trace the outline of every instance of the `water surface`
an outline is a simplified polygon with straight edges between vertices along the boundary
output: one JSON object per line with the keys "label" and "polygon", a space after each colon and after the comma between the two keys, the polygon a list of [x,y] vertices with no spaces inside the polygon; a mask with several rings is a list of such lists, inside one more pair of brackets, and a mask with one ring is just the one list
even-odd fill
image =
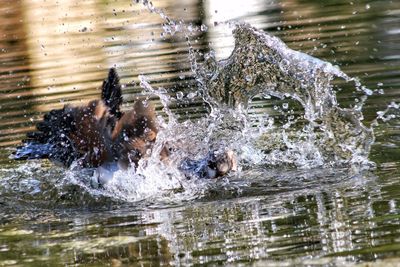
{"label": "water surface", "polygon": [[[84,187],[73,179],[83,181],[87,175],[57,168],[47,162],[13,162],[7,157],[43,113],[68,103],[77,104],[98,97],[100,85],[109,67],[116,66],[125,85],[124,92],[125,108],[129,108],[135,96],[143,93],[143,76],[155,89],[164,87],[171,97],[169,105],[174,118],[181,122],[189,119],[194,123],[204,118],[209,110],[200,96],[189,58],[191,49],[201,52],[215,51],[217,60],[229,56],[234,46],[231,27],[224,22],[229,20],[244,21],[281,38],[289,47],[337,65],[349,76],[358,77],[363,85],[372,90],[381,92],[368,97],[363,107],[364,123],[368,128],[377,116],[376,112],[384,110],[390,102],[399,100],[400,76],[400,4],[395,1],[284,1],[184,1],[154,1],[153,5],[176,21],[184,20],[186,33],[167,34],[171,29],[158,14],[135,2],[136,1],[9,1],[1,7],[0,46],[0,147],[0,265],[23,265],[36,266],[120,264],[152,265],[251,264],[262,266],[314,264],[318,265],[397,264],[400,250],[399,179],[399,147],[398,110],[389,111],[395,118],[387,122],[379,120],[374,129],[375,141],[368,157],[377,167],[350,167],[324,166],[308,169],[283,165],[249,164],[240,173],[219,181],[195,181],[186,185],[184,193],[174,188],[150,193],[141,198],[134,194],[121,197]],[[302,109],[288,100],[255,98],[250,107],[251,116],[258,118],[268,114],[275,119],[277,125],[286,123],[280,108],[286,101],[300,114]],[[341,107],[354,107],[364,96],[353,85],[337,81],[337,98]],[[168,112],[157,97],[153,96],[158,112],[166,117]],[[199,63],[204,59],[197,54]]]}

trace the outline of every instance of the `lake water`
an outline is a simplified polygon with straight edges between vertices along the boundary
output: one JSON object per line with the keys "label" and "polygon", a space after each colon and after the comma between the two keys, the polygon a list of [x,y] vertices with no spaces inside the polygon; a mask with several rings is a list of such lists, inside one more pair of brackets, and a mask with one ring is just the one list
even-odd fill
{"label": "lake water", "polygon": [[[0,7],[0,266],[109,265],[113,266],[204,265],[306,266],[364,266],[369,265],[400,266],[400,133],[399,112],[396,105],[400,98],[400,2],[393,0],[324,1],[302,0],[194,1],[159,0],[152,3],[120,0],[110,1],[43,1],[6,1]],[[240,158],[241,171],[216,181],[178,179],[177,169],[164,169],[151,160],[138,171],[140,176],[130,173],[120,173],[118,182],[106,190],[94,189],[86,182],[90,175],[84,171],[65,170],[45,161],[15,162],[8,157],[46,111],[68,104],[82,104],[99,97],[99,88],[109,68],[115,66],[123,82],[124,110],[129,109],[137,95],[146,95],[151,98],[166,129],[159,139],[185,143],[185,153],[194,156],[207,150],[211,144],[221,143],[233,147]],[[234,55],[260,49],[264,43],[252,44],[245,33],[231,34],[239,22],[244,22],[280,38],[290,48],[323,60],[318,61],[283,47],[273,53],[286,60],[284,80],[303,78],[305,87],[315,89],[315,95],[303,95],[295,88],[291,97],[280,99],[270,91],[259,94],[249,103],[247,111],[215,108],[211,111],[203,98],[205,92],[211,95],[227,84],[218,82],[229,76],[233,81],[248,70],[247,65],[239,60],[217,61],[228,58],[235,46]],[[336,65],[350,77],[358,77],[362,87],[338,78],[328,82],[316,71],[323,61]],[[211,67],[202,78],[195,66],[209,59]],[[245,85],[253,83],[255,73],[245,77]],[[352,122],[340,120],[350,114],[356,114]],[[260,75],[278,76],[273,68]],[[297,54],[301,67],[291,68]],[[227,68],[233,63],[243,63],[239,69]],[[263,56],[259,63],[278,58]],[[334,116],[338,110],[344,110],[345,116]],[[339,72],[336,68],[327,67],[328,73]],[[312,98],[311,106],[299,104]],[[373,129],[373,138],[368,139],[368,129]],[[265,42],[275,40],[260,34]],[[322,139],[324,133],[337,139]],[[257,144],[251,143],[257,138],[266,140]],[[237,82],[226,87],[233,90]],[[364,128],[355,127],[361,121]]]}

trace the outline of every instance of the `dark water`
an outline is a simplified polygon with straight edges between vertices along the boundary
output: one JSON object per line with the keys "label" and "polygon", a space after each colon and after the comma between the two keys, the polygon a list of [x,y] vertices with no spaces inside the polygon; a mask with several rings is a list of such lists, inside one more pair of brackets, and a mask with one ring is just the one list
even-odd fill
{"label": "dark water", "polygon": [[[325,167],[304,170],[286,166],[271,167],[260,164],[243,170],[239,175],[215,182],[199,182],[192,185],[196,190],[189,194],[171,190],[160,196],[158,192],[133,201],[85,189],[69,180],[76,174],[55,167],[47,162],[17,163],[8,159],[8,155],[46,111],[71,103],[77,104],[98,97],[100,85],[109,67],[116,66],[125,84],[124,99],[128,108],[135,95],[142,92],[138,75],[144,75],[154,88],[164,87],[171,96],[197,92],[189,58],[189,46],[183,34],[167,35],[161,24],[165,22],[156,12],[151,13],[141,4],[129,1],[5,1],[0,7],[0,115],[1,119],[0,132],[1,159],[0,175],[0,266],[112,265],[254,265],[258,266],[305,265],[351,265],[376,264],[397,266],[400,261],[400,227],[399,130],[398,111],[392,110],[393,119],[387,122],[380,121],[374,129],[376,139],[368,159],[376,163],[375,169]],[[214,23],[229,20],[245,21],[281,38],[289,47],[338,65],[348,75],[359,78],[361,83],[372,90],[383,89],[384,93],[370,96],[363,107],[364,123],[368,126],[390,102],[400,100],[400,3],[396,1],[290,1],[210,1],[154,1],[154,5],[171,18],[199,27],[204,24],[203,30],[189,31],[191,47],[200,51],[214,49],[219,59],[228,57],[233,47],[232,28]],[[171,101],[171,110],[179,120],[197,120],[205,115],[207,109],[199,95],[186,102]],[[361,94],[345,83],[337,94],[340,106],[350,107]],[[267,112],[273,115],[278,101],[254,100],[251,110],[256,116]],[[159,112],[165,114],[158,97],[153,97]]]}

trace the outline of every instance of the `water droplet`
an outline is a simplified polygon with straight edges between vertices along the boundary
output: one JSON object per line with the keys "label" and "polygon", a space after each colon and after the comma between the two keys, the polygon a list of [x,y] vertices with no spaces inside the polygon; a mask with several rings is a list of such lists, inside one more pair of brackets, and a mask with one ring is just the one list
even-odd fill
{"label": "water droplet", "polygon": [[283,103],[282,106],[283,109],[288,109],[289,105],[288,103]]}
{"label": "water droplet", "polygon": [[188,96],[185,96],[189,99],[192,99],[197,96],[197,93],[196,92],[192,92],[186,95]]}
{"label": "water droplet", "polygon": [[369,96],[372,95],[373,95],[373,91],[369,89],[364,86],[361,87],[361,88],[365,94]]}
{"label": "water droplet", "polygon": [[184,95],[183,92],[179,91],[176,93],[176,97],[179,101],[180,100],[182,99]]}
{"label": "water droplet", "polygon": [[261,96],[265,99],[271,99],[272,98],[271,95],[265,94],[264,94]]}
{"label": "water droplet", "polygon": [[205,24],[202,24],[201,27],[201,31],[206,32],[208,28]]}
{"label": "water droplet", "polygon": [[392,108],[399,109],[399,105],[394,102],[392,102],[387,106],[390,108]]}
{"label": "water droplet", "polygon": [[365,9],[368,10],[370,9],[370,5],[368,4],[366,4]]}

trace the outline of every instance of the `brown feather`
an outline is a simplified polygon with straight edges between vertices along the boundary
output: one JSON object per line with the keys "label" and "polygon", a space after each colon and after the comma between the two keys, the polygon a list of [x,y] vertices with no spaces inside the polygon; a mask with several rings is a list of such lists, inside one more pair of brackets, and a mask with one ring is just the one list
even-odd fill
{"label": "brown feather", "polygon": [[80,107],[71,107],[69,111],[74,120],[75,126],[75,131],[73,131],[69,134],[69,138],[73,141],[77,150],[85,156],[80,163],[85,167],[96,167],[104,163],[105,161],[112,160],[111,141],[111,130],[108,126],[110,115],[106,106],[101,100],[96,100],[89,102],[88,106]]}
{"label": "brown feather", "polygon": [[141,158],[146,155],[147,150],[150,149],[155,141],[158,131],[155,114],[154,106],[150,103],[140,100],[139,100],[134,103],[133,109],[125,113],[116,124],[111,136],[114,143],[114,151],[116,151],[117,158],[121,166],[126,168],[131,161],[136,165]]}

